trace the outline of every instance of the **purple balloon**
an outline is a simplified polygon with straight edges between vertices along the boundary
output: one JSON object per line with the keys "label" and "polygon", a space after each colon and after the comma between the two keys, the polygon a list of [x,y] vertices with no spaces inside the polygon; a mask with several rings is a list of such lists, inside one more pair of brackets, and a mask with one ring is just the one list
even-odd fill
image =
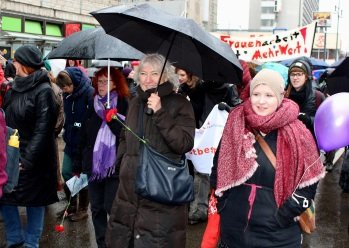
{"label": "purple balloon", "polygon": [[336,149],[349,145],[349,93],[338,93],[329,97],[321,104],[316,113],[314,121],[314,128],[317,141],[319,149],[327,152]]}

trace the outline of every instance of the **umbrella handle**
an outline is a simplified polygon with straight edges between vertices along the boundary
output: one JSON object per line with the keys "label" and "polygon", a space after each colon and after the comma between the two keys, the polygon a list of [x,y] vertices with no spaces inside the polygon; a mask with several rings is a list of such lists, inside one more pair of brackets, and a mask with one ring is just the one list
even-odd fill
{"label": "umbrella handle", "polygon": [[153,115],[154,112],[153,109],[152,109],[148,107],[146,107],[145,113],[148,115]]}
{"label": "umbrella handle", "polygon": [[[166,65],[166,63],[168,60],[169,55],[171,50],[176,36],[178,32],[177,31],[173,33],[172,36],[171,42],[165,58],[165,61],[161,71],[159,80],[156,88],[156,92],[158,92],[158,88],[160,84],[161,79]],[[146,107],[146,109],[145,113],[148,115],[153,115],[154,113],[153,109]]]}

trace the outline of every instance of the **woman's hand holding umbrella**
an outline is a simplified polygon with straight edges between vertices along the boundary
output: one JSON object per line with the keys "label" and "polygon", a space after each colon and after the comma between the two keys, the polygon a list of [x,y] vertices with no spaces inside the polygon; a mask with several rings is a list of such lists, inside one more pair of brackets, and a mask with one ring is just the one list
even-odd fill
{"label": "woman's hand holding umbrella", "polygon": [[155,114],[160,108],[161,110],[161,100],[157,93],[152,93],[148,99],[147,104],[148,108],[153,110]]}

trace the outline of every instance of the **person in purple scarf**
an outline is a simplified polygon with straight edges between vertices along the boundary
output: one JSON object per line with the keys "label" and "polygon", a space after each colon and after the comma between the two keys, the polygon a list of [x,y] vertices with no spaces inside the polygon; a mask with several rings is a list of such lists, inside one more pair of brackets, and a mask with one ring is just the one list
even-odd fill
{"label": "person in purple scarf", "polygon": [[109,83],[110,89],[109,105],[108,102],[108,71],[105,66],[95,73],[93,81],[93,85],[96,89],[96,94],[94,98],[93,107],[88,110],[86,117],[82,124],[77,155],[74,159],[73,168],[73,172],[77,174],[82,173],[86,173],[89,179],[88,189],[93,223],[95,231],[96,241],[99,248],[106,248],[105,239],[105,234],[107,226],[107,221],[118,186],[118,179],[115,166],[120,134],[122,126],[117,120],[113,120],[107,123],[106,115],[110,109],[117,109],[117,115],[120,120],[125,120],[126,113],[128,108],[128,102],[129,92],[127,82],[121,71],[115,68],[110,68],[110,79]]}

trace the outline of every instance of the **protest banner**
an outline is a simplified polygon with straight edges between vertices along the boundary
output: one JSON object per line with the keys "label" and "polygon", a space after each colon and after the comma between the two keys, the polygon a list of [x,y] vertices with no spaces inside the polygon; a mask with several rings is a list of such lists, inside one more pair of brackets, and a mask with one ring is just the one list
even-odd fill
{"label": "protest banner", "polygon": [[317,21],[310,24],[299,28],[281,32],[274,34],[256,37],[234,37],[230,35],[214,33],[213,34],[231,47],[239,59],[247,61],[269,62],[278,61],[305,56],[310,57],[312,49],[315,31]]}
{"label": "protest banner", "polygon": [[211,112],[200,129],[196,129],[194,142],[194,146],[192,150],[186,154],[187,159],[191,160],[196,170],[201,173],[207,174],[211,174],[211,169],[213,165],[213,158],[222,135],[225,124],[228,117],[228,112],[224,110],[219,110],[217,104]]}

